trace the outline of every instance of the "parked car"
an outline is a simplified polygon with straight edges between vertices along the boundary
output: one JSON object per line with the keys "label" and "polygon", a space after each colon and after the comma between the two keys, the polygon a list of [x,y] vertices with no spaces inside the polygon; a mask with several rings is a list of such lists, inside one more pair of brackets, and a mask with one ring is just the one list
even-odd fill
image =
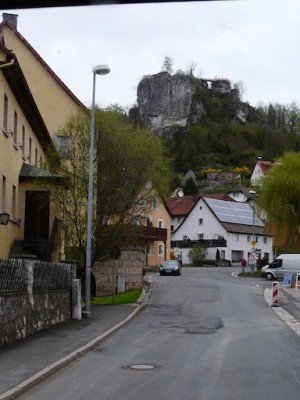
{"label": "parked car", "polygon": [[281,254],[272,262],[268,265],[264,266],[261,271],[261,277],[265,277],[267,279],[265,280],[283,279],[285,273],[293,272],[300,273],[300,254]]}
{"label": "parked car", "polygon": [[177,260],[167,260],[162,263],[160,267],[160,275],[171,274],[177,275],[181,275],[182,271],[181,263]]}

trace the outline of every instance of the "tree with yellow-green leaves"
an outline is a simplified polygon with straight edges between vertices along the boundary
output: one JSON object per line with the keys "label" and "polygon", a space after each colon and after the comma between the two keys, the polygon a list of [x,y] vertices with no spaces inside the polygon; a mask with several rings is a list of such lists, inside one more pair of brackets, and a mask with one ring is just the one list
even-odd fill
{"label": "tree with yellow-green leaves", "polygon": [[296,152],[286,152],[277,161],[261,181],[261,190],[258,199],[258,203],[267,211],[267,222],[275,226],[279,235],[282,235],[288,232],[286,236],[287,241],[286,244],[293,249],[299,238],[300,214],[300,154]]}
{"label": "tree with yellow-green leaves", "polygon": [[[139,220],[145,217],[152,207],[160,198],[168,195],[171,181],[173,176],[170,162],[165,155],[165,151],[160,138],[145,129],[134,127],[129,123],[126,116],[119,109],[114,108],[103,111],[96,109],[95,122],[94,184],[93,219],[93,259],[105,256],[111,247],[124,244],[129,236],[134,235],[134,227]],[[68,177],[68,190],[64,191],[57,190],[55,194],[56,200],[63,209],[64,223],[67,229],[66,241],[69,246],[77,246],[84,258],[86,242],[87,209],[89,162],[90,118],[89,113],[73,116],[60,133],[70,138],[67,155],[58,162],[54,152],[50,157],[53,161],[52,168]]]}

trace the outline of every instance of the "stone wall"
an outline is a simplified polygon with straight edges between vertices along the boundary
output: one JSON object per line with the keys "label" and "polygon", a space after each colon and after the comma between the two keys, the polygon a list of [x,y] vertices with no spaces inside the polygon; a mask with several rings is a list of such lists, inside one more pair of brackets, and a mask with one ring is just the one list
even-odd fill
{"label": "stone wall", "polygon": [[76,314],[75,319],[80,319],[81,304],[78,304],[78,296],[80,301],[80,285],[76,276],[76,265],[67,263],[62,264],[41,262],[29,256],[29,258],[0,260],[0,347],[14,342],[54,325],[72,319],[72,314]]}
{"label": "stone wall", "polygon": [[92,269],[96,282],[96,296],[113,295],[113,274],[115,277],[115,293],[118,293],[118,275],[121,274],[122,278],[125,277],[125,291],[134,290],[142,287],[143,283],[143,277],[142,272],[145,265],[145,255],[143,251],[135,250],[137,251],[125,251],[123,250],[119,259],[116,260],[110,259],[100,262],[95,263]]}
{"label": "stone wall", "polygon": [[12,343],[58,323],[71,319],[71,290],[63,289],[49,292],[35,293],[31,295],[27,293],[0,294],[0,347]]}

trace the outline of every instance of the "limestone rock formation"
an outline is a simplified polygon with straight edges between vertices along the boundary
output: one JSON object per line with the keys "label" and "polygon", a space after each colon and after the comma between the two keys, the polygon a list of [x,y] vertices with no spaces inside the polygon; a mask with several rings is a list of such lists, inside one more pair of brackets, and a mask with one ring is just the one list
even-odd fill
{"label": "limestone rock formation", "polygon": [[232,89],[229,81],[225,79],[198,79],[182,73],[171,75],[165,71],[154,75],[144,77],[139,84],[137,90],[137,112],[139,119],[158,135],[171,136],[177,131],[198,123],[206,116],[209,111],[205,99],[207,100],[207,96],[223,98],[230,98],[230,106],[227,106],[229,115],[232,120],[237,122],[246,123],[257,118],[254,108],[240,101],[238,90]]}

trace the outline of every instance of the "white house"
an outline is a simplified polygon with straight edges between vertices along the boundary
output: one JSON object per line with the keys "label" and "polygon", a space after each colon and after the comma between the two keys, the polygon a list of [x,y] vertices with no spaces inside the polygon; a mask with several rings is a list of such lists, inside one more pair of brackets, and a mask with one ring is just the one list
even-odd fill
{"label": "white house", "polygon": [[[239,262],[243,258],[247,260],[254,250],[257,258],[268,257],[270,261],[273,259],[272,248],[272,236],[265,233],[264,223],[253,210],[249,204],[225,200],[221,200],[217,198],[199,195],[193,206],[188,209],[183,218],[184,207],[179,207],[180,200],[184,203],[184,197],[177,199],[177,209],[180,209],[181,216],[181,222],[175,228],[172,233],[172,247],[179,250],[182,254],[182,258],[183,264],[190,264],[188,253],[194,244],[201,243],[207,247],[208,252],[207,259],[216,259],[216,253],[219,248],[221,259],[233,262]],[[166,201],[172,213],[172,206]],[[255,243],[253,244],[253,232]],[[176,215],[172,215],[175,220]]]}
{"label": "white house", "polygon": [[273,166],[274,162],[272,161],[266,161],[259,158],[258,158],[254,167],[251,174],[250,181],[251,186],[258,186],[260,183],[261,178],[262,178],[269,169],[269,168]]}

